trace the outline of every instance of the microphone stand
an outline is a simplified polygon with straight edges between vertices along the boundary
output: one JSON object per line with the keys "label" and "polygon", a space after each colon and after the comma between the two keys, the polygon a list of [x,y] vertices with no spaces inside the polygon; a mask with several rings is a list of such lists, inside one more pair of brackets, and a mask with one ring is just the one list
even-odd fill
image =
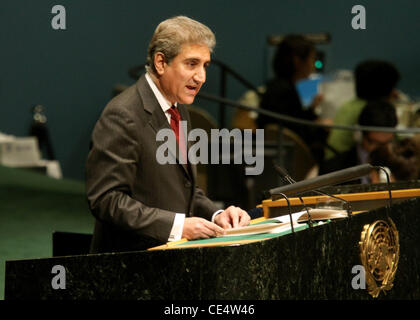
{"label": "microphone stand", "polygon": [[291,226],[292,233],[294,234],[293,220],[292,217],[291,208],[290,203],[288,198],[285,194],[281,193],[276,193],[276,195],[279,195],[283,197],[286,201],[288,205],[289,213],[290,222]]}
{"label": "microphone stand", "polygon": [[[281,167],[278,165],[274,163],[274,167],[276,171],[281,177],[286,179],[286,181],[290,184],[295,183],[295,182],[285,171],[283,172]],[[304,202],[303,198],[300,196],[298,196],[299,199],[307,213],[308,217],[308,224],[311,229],[313,226],[313,224],[309,210],[309,209],[305,203]],[[284,194],[280,193],[275,193],[275,195],[281,194],[281,195],[285,196]],[[290,210],[290,203],[289,205],[289,212]]]}
{"label": "microphone stand", "polygon": [[388,172],[386,171],[384,167],[380,166],[374,166],[375,170],[376,169],[382,170],[385,174],[387,179],[387,184],[389,196],[389,203],[387,207],[387,212],[389,216],[390,213],[390,209],[392,205],[392,196],[390,186],[390,180]]}

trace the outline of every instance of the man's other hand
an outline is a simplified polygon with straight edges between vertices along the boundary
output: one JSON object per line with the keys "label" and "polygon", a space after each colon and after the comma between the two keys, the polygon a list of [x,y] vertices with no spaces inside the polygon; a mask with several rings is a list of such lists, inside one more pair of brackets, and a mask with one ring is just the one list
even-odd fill
{"label": "man's other hand", "polygon": [[248,225],[250,221],[250,217],[247,212],[238,207],[230,206],[214,218],[214,222],[219,226],[225,229],[235,228]]}

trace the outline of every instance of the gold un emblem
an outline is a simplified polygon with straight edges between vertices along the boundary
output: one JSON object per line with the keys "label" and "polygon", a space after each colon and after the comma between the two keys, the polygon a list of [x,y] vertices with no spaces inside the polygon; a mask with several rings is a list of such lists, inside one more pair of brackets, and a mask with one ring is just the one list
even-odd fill
{"label": "gold un emblem", "polygon": [[361,261],[365,270],[365,275],[369,293],[372,297],[377,298],[381,291],[389,291],[393,286],[393,282],[397,269],[399,257],[399,236],[395,225],[389,217],[389,223],[383,220],[378,220],[371,224],[365,225],[361,234],[361,239],[359,243]]}

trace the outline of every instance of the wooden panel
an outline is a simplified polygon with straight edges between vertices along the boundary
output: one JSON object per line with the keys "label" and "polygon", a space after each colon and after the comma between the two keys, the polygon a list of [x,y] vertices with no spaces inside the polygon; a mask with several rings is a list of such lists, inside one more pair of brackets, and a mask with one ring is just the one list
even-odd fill
{"label": "wooden panel", "polygon": [[[352,209],[353,211],[370,210],[385,206],[389,203],[389,191],[376,191],[374,192],[353,193],[343,194],[334,195],[351,203]],[[264,216],[267,218],[273,217],[288,213],[287,202],[285,199],[274,200],[268,199],[270,200],[264,200],[262,204],[264,212]],[[403,190],[391,190],[392,203],[397,203],[411,198],[420,197],[420,189],[405,189]],[[320,202],[335,200],[329,196],[320,195],[318,196],[301,197],[306,205],[313,206]],[[292,212],[300,211],[303,207],[301,200],[296,197],[288,199],[292,208]]]}

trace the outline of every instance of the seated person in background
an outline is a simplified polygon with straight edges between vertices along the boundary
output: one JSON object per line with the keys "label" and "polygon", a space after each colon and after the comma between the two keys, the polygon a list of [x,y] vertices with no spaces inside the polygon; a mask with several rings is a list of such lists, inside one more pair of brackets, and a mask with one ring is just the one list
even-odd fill
{"label": "seated person in background", "polygon": [[[377,166],[387,167],[390,171],[390,182],[417,180],[419,177],[420,168],[419,164],[419,146],[414,139],[406,138],[405,139],[384,145],[376,149],[370,153],[370,164]],[[372,183],[378,183],[387,182],[385,176],[382,177],[383,174],[381,170],[373,170],[370,177]]]}
{"label": "seated person in background", "polygon": [[[285,115],[301,119],[310,120],[317,120],[317,116],[314,110],[321,100],[321,96],[316,96],[310,107],[306,108],[303,107],[296,88],[296,83],[300,80],[307,78],[315,69],[314,65],[316,54],[315,46],[309,41],[302,36],[296,35],[289,35],[278,45],[273,63],[275,78],[269,81],[266,85],[266,90],[261,99],[260,108]],[[323,154],[324,144],[326,140],[327,132],[322,129],[299,125],[288,122],[280,122],[275,119],[260,114],[257,120],[258,128],[264,128],[268,124],[274,123],[289,128],[300,136],[307,144],[314,154],[315,159],[319,160],[323,160]]]}
{"label": "seated person in background", "polygon": [[[355,85],[357,97],[346,103],[338,109],[334,120],[334,124],[341,125],[355,125],[362,110],[368,101],[380,100],[384,100],[391,103],[398,98],[398,92],[396,86],[400,78],[398,70],[390,63],[384,61],[374,60],[369,60],[361,63],[355,68]],[[355,145],[354,132],[349,130],[334,129],[330,131],[328,138],[328,146],[338,153],[341,153],[349,150]],[[334,156],[334,152],[330,150],[326,150],[326,158],[328,159]]]}
{"label": "seated person in background", "polygon": [[[339,154],[332,158],[324,161],[320,167],[319,174],[324,174],[354,166],[361,164],[370,163],[369,154],[377,148],[393,141],[395,133],[374,131],[363,131],[362,134],[361,141],[354,146],[349,150]],[[397,117],[395,107],[391,104],[385,101],[380,100],[370,102],[364,107],[359,117],[358,124],[362,126],[389,127],[395,127],[397,124]],[[369,181],[368,177],[362,177],[362,183],[368,183]]]}

